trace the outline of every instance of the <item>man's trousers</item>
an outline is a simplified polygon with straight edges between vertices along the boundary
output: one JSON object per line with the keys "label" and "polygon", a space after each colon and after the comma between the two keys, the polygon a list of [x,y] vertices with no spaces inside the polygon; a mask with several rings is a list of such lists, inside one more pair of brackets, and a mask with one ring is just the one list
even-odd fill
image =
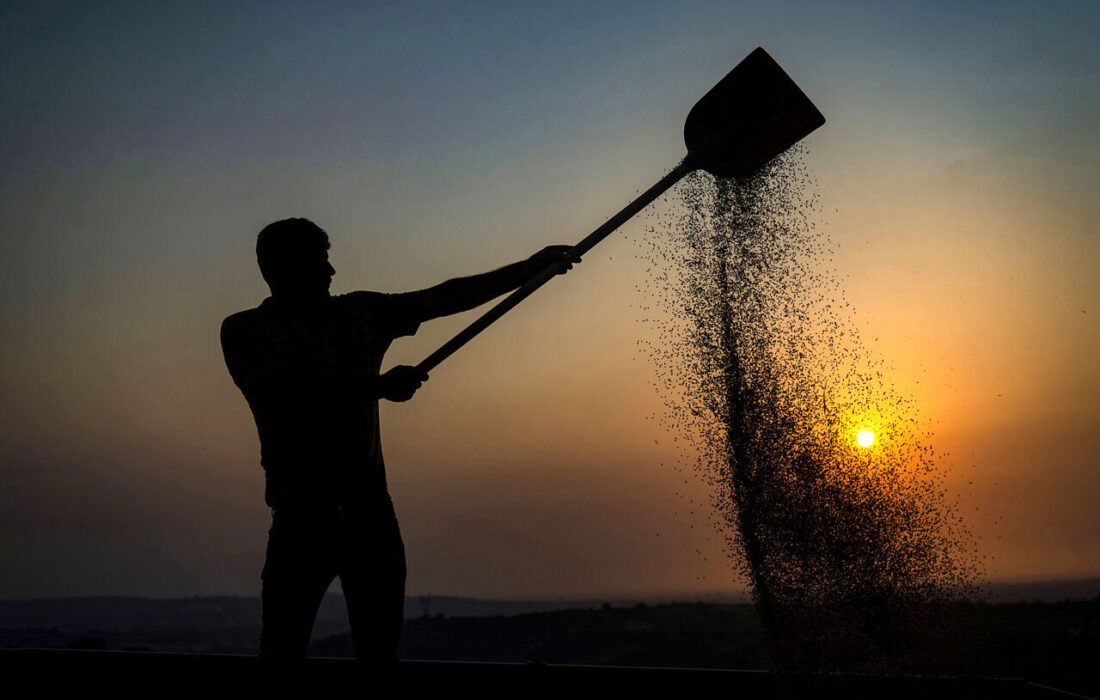
{"label": "man's trousers", "polygon": [[406,571],[405,550],[390,496],[384,491],[376,498],[358,500],[352,505],[305,503],[278,505],[272,509],[272,521],[262,579],[263,627],[261,637],[261,657],[276,660],[305,658],[318,608],[331,582],[339,576],[345,596],[356,657],[361,661],[385,665],[394,662],[402,628]]}

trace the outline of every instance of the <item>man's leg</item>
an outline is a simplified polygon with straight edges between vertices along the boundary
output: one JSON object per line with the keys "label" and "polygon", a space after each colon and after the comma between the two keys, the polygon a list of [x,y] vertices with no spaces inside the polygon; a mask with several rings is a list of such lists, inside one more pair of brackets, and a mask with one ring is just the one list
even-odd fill
{"label": "man's leg", "polygon": [[383,666],[395,663],[402,630],[406,573],[405,550],[391,500],[387,496],[349,514],[343,550],[344,556],[340,577],[347,604],[354,648],[359,661]]}
{"label": "man's leg", "polygon": [[324,595],[337,572],[338,521],[334,512],[286,508],[273,510],[273,523],[269,535],[266,560],[262,575],[262,608],[261,657],[274,660],[303,660],[306,656],[316,615]]}

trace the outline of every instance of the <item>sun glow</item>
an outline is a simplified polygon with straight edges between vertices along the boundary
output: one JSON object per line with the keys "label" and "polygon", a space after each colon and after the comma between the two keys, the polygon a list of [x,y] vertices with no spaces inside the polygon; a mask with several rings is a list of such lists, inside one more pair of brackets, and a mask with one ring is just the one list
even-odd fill
{"label": "sun glow", "polygon": [[859,432],[857,436],[857,443],[862,447],[866,448],[871,446],[875,439],[874,433],[869,430],[864,429]]}

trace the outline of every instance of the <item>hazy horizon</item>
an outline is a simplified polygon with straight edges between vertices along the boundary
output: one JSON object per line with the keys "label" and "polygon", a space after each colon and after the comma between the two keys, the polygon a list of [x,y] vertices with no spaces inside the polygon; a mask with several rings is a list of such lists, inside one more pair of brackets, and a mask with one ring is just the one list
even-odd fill
{"label": "hazy horizon", "polygon": [[[438,591],[407,591],[405,600],[412,601],[424,598],[475,601],[490,603],[601,603],[606,602],[631,604],[642,602],[655,604],[704,602],[715,603],[750,602],[751,596],[747,588],[723,590],[654,591],[641,596],[634,596],[613,592],[595,593],[587,595],[569,595],[534,597],[494,597],[460,596]],[[1019,601],[1033,600],[1036,591],[1043,591],[1042,599],[1052,601],[1065,599],[1076,600],[1092,599],[1100,593],[1100,576],[1063,579],[1021,579],[984,581],[978,593],[979,599],[997,602],[1011,602],[1016,600],[1014,591],[1019,591]],[[259,591],[248,594],[154,595],[147,596],[102,594],[92,595],[1,598],[0,602],[88,599],[104,598],[112,599],[179,600],[202,598],[258,598]],[[333,586],[326,595],[343,595],[338,586]]]}

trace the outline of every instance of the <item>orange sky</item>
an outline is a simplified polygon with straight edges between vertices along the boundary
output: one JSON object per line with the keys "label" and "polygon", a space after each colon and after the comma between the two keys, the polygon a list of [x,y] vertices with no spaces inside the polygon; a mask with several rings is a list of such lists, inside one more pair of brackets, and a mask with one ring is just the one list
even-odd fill
{"label": "orange sky", "polygon": [[[258,304],[266,294],[251,251],[260,226],[289,215],[313,217],[332,237],[333,291],[414,289],[511,262],[549,243],[577,241],[675,164],[684,151],[679,132],[690,105],[754,46],[764,44],[830,119],[807,143],[821,204],[815,223],[835,245],[837,269],[863,339],[893,366],[891,380],[919,406],[995,579],[1100,575],[1098,438],[1100,268],[1096,11],[1085,3],[1037,15],[1024,4],[995,4],[985,13],[939,5],[906,11],[846,2],[828,13],[800,3],[738,11],[705,3],[687,12],[644,4],[627,24],[610,9],[445,11],[425,22],[424,8],[356,14],[286,12],[157,18],[135,7],[87,19],[32,9],[8,10],[3,25],[2,300],[0,317],[0,596],[256,594],[267,521],[254,425],[221,360],[217,329],[225,314]],[[675,470],[676,447],[652,417],[662,411],[653,368],[637,346],[646,265],[634,243],[655,218],[642,216],[439,368],[413,402],[382,407],[383,439],[391,486],[409,553],[409,592],[514,598],[717,591],[739,587],[707,516],[707,491],[691,473]],[[415,363],[474,317],[469,315],[435,322],[394,346],[385,364]],[[293,57],[279,53],[280,40],[304,34]]]}

